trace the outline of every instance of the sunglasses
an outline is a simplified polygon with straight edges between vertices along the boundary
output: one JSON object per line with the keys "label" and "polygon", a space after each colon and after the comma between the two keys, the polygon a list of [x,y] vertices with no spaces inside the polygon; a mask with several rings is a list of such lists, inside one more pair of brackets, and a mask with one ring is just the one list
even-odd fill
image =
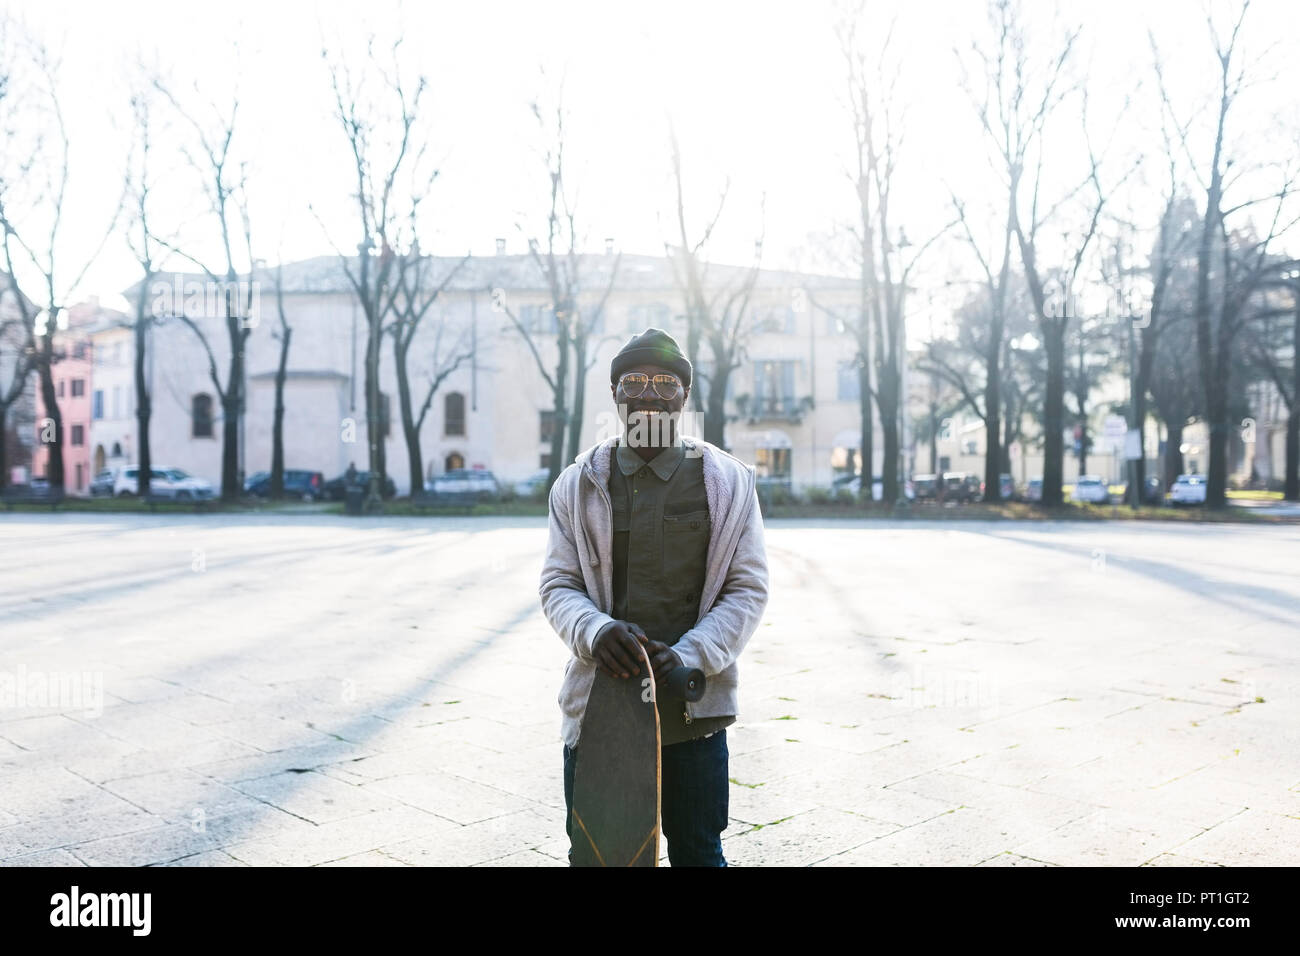
{"label": "sunglasses", "polygon": [[669,401],[677,397],[683,386],[678,378],[670,374],[658,374],[651,376],[644,373],[631,372],[624,375],[619,379],[619,386],[629,398],[641,398],[650,387],[661,400]]}

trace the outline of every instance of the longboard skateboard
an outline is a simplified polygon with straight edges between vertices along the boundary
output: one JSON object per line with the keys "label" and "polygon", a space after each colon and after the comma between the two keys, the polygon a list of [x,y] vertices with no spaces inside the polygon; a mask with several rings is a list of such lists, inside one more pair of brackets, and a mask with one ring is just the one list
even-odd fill
{"label": "longboard skateboard", "polygon": [[703,694],[706,679],[700,670],[680,667],[671,672],[659,690],[645,648],[640,648],[639,672],[628,678],[612,677],[598,669],[589,695],[580,732],[572,804],[572,866],[657,866],[659,857],[661,782],[660,727],[656,699],[657,690],[669,698],[698,700]]}

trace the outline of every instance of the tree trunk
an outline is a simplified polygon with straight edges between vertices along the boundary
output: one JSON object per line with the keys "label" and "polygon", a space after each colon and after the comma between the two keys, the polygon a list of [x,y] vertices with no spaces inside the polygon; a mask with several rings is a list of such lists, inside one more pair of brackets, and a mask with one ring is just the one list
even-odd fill
{"label": "tree trunk", "polygon": [[898,479],[900,447],[899,424],[899,403],[900,377],[893,362],[878,372],[880,387],[877,404],[879,408],[882,425],[883,444],[882,477],[882,503],[893,505],[899,498],[899,483]]}
{"label": "tree trunk", "polygon": [[367,511],[378,511],[382,506],[384,457],[382,446],[384,441],[381,430],[381,404],[378,377],[379,349],[378,335],[380,330],[378,317],[367,316],[368,328],[364,375],[365,382],[369,477],[365,505]]}
{"label": "tree trunk", "polygon": [[859,378],[861,430],[859,455],[860,467],[859,501],[869,505],[873,500],[874,455],[874,434],[872,397],[870,387],[870,363],[864,359],[859,364]]}
{"label": "tree trunk", "polygon": [[291,336],[291,330],[285,326],[282,330],[280,353],[275,382],[275,398],[272,441],[272,455],[270,485],[270,492],[273,500],[280,500],[283,496],[284,459],[283,438],[283,422],[285,410],[284,400],[287,360]]}
{"label": "tree trunk", "polygon": [[1300,501],[1300,400],[1294,400],[1288,415],[1286,435],[1284,499],[1288,501]]}
{"label": "tree trunk", "polygon": [[1003,325],[1001,316],[995,315],[992,321],[989,336],[989,346],[985,358],[987,369],[985,392],[985,423],[986,445],[984,476],[984,501],[1000,501],[1001,428],[1000,359],[1002,349]]}
{"label": "tree trunk", "polygon": [[553,485],[559,473],[565,466],[563,455],[566,445],[566,438],[571,426],[569,422],[566,395],[569,361],[569,343],[567,335],[557,336],[559,347],[559,354],[554,381],[553,403],[555,407],[554,424],[550,452],[550,475],[547,486]]}
{"label": "tree trunk", "polygon": [[134,381],[136,396],[136,412],[138,439],[137,470],[137,492],[142,497],[151,493],[151,453],[150,436],[151,400],[146,377],[147,320],[144,303],[145,293],[143,289],[149,284],[146,276],[137,306],[137,315],[134,330]]}
{"label": "tree trunk", "polygon": [[1064,407],[1065,334],[1064,321],[1042,322],[1047,360],[1044,406],[1044,470],[1042,482],[1042,505],[1049,507],[1060,506],[1063,502],[1063,429]]}
{"label": "tree trunk", "polygon": [[1290,402],[1288,408],[1286,439],[1286,455],[1284,498],[1289,501],[1300,501],[1300,289],[1297,289],[1292,343],[1293,365],[1293,377]]}
{"label": "tree trunk", "polygon": [[1136,379],[1133,390],[1134,414],[1135,426],[1138,432],[1139,454],[1135,467],[1136,495],[1130,495],[1134,507],[1142,507],[1145,490],[1146,471],[1145,438],[1145,426],[1148,412],[1147,393],[1154,366],[1155,350],[1155,340],[1148,334],[1149,328],[1143,330]]}
{"label": "tree trunk", "polygon": [[419,494],[423,488],[423,462],[419,431],[414,415],[411,400],[406,350],[402,347],[399,334],[394,336],[394,354],[400,412],[404,436],[408,454],[408,467],[410,486],[409,494],[413,497]]}
{"label": "tree trunk", "polygon": [[719,355],[715,349],[713,355],[713,370],[709,381],[708,394],[704,397],[703,422],[704,440],[720,448],[725,447],[725,399],[728,379],[731,372],[730,365],[731,355]]}
{"label": "tree trunk", "polygon": [[883,451],[882,472],[882,502],[891,505],[897,502],[899,485],[897,472],[899,457],[899,431],[896,418],[892,416],[882,416]]}
{"label": "tree trunk", "polygon": [[1177,477],[1183,473],[1184,466],[1183,457],[1181,449],[1184,426],[1183,422],[1173,423],[1169,421],[1166,425],[1167,434],[1165,446],[1164,467],[1164,487],[1166,491],[1171,489]]}
{"label": "tree trunk", "polygon": [[[46,416],[51,419],[53,426],[49,433],[53,440],[46,442],[47,454],[47,472],[45,476],[52,487],[61,489],[65,483],[63,453],[63,426],[61,410],[58,404],[52,373],[52,350],[51,339],[54,331],[49,328],[38,366],[39,382]],[[43,438],[45,433],[45,429],[40,429]],[[54,323],[52,317],[49,322]]]}
{"label": "tree trunk", "polygon": [[573,338],[575,371],[574,392],[571,414],[571,425],[568,432],[567,454],[565,460],[566,464],[575,461],[582,448],[582,428],[585,409],[585,380],[587,341],[585,333],[580,333]]}

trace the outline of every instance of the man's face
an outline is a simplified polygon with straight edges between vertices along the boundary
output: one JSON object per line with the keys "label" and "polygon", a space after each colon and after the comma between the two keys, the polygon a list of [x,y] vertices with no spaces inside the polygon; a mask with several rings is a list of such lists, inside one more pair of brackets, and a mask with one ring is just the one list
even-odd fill
{"label": "man's face", "polygon": [[[689,394],[689,386],[683,386],[672,399],[663,399],[655,390],[653,384],[648,384],[643,392],[635,397],[628,397],[620,380],[610,386],[621,419],[624,423],[628,444],[657,446],[670,444],[676,431],[676,425]],[[657,365],[641,364],[624,370],[620,376],[633,372],[644,373],[652,379],[656,375],[669,375],[682,382],[675,372]]]}

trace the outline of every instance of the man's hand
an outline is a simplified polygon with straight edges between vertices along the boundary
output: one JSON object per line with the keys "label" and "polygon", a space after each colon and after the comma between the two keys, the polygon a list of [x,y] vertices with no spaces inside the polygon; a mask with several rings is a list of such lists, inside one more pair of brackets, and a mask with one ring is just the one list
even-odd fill
{"label": "man's hand", "polygon": [[657,686],[663,682],[672,670],[683,664],[671,647],[661,642],[649,640],[642,637],[642,643],[646,649],[651,662]]}
{"label": "man's hand", "polygon": [[613,677],[627,678],[640,672],[641,655],[639,645],[646,642],[644,631],[636,624],[625,621],[615,621],[603,629],[593,643],[593,655],[598,665],[608,674]]}

